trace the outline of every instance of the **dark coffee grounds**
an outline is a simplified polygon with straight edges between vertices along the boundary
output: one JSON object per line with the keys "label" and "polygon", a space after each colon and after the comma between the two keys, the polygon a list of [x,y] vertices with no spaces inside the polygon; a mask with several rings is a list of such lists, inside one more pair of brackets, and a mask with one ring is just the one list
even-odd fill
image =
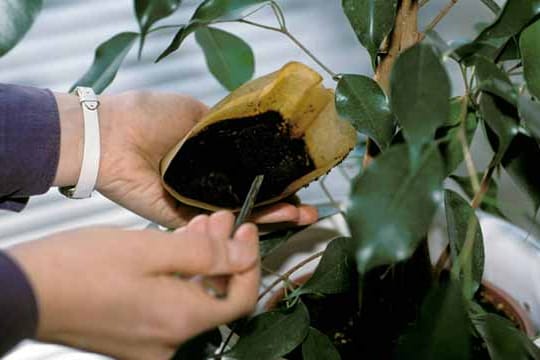
{"label": "dark coffee grounds", "polygon": [[222,121],[211,125],[186,142],[172,161],[164,176],[165,182],[181,195],[225,208],[236,208],[241,206],[255,176],[264,174],[265,178],[257,199],[260,202],[278,195],[295,180],[314,170],[314,163],[307,152],[304,138],[293,139],[290,135],[290,128],[278,112],[268,112],[252,117]]}

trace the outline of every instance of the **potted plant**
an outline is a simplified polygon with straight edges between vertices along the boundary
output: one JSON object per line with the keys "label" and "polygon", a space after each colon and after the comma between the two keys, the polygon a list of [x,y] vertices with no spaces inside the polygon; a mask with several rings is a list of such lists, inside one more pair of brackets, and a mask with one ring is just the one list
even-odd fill
{"label": "potted plant", "polygon": [[[239,335],[234,345],[216,329],[189,341],[179,349],[176,358],[297,359],[469,359],[540,359],[540,353],[516,318],[518,311],[505,311],[482,277],[484,262],[484,241],[477,216],[478,209],[503,217],[496,202],[496,177],[503,168],[530,199],[536,211],[540,203],[540,178],[536,169],[540,153],[540,0],[508,0],[502,8],[494,0],[480,0],[493,15],[493,22],[484,24],[472,41],[452,42],[434,29],[459,1],[450,0],[424,30],[418,30],[418,19],[429,0],[342,0],[343,10],[361,44],[369,51],[375,77],[334,72],[289,32],[284,14],[276,0],[203,0],[187,24],[156,26],[157,22],[172,14],[180,6],[181,0],[133,1],[141,32],[118,34],[98,47],[93,65],[76,84],[90,86],[100,93],[113,79],[128,51],[138,42],[141,52],[148,34],[165,29],[178,29],[168,48],[157,58],[158,62],[179,48],[186,37],[194,34],[205,55],[210,72],[231,92],[252,78],[254,66],[253,53],[243,40],[214,26],[231,21],[283,34],[302,49],[336,82],[334,106],[343,121],[348,121],[361,136],[357,147],[364,149],[361,173],[351,181],[350,199],[341,213],[351,234],[333,239],[324,252],[315,254],[281,275],[274,285],[281,285],[284,290],[271,309],[231,325],[231,333]],[[428,253],[427,232],[438,207],[444,206],[450,243],[433,265]],[[481,169],[472,157],[471,140],[477,128],[485,133],[493,150],[491,162]],[[261,236],[261,257],[286,244],[288,239],[302,229],[290,229]],[[26,22],[20,22],[13,39],[0,47],[0,56],[21,38],[38,9],[33,1],[23,1],[29,10]],[[452,98],[448,67],[456,65],[462,76],[463,94]],[[317,257],[322,259],[311,277],[295,282],[293,272]],[[274,12],[277,26],[253,22],[250,16],[267,7]],[[448,178],[462,187],[460,194],[448,188]],[[464,163],[468,176],[456,176],[455,169]]]}

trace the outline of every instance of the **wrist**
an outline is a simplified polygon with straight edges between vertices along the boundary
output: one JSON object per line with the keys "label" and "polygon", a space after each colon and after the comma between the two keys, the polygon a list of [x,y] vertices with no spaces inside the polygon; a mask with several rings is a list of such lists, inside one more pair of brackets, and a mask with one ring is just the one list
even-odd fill
{"label": "wrist", "polygon": [[84,136],[84,127],[82,110],[77,96],[66,94],[54,93],[57,104],[60,124],[60,148],[58,165],[53,185],[56,186],[68,186],[76,184],[80,173],[83,154]]}

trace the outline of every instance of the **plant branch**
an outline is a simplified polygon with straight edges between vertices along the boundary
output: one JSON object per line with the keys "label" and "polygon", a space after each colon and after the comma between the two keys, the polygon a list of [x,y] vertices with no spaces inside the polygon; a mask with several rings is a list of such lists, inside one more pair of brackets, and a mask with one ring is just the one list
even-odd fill
{"label": "plant branch", "polygon": [[426,5],[430,0],[420,0],[419,3],[419,7],[422,7]]}
{"label": "plant branch", "polygon": [[500,13],[501,9],[499,5],[493,0],[481,0],[484,5],[485,5],[496,15],[498,15]]}
{"label": "plant branch", "polygon": [[302,268],[304,266],[320,257],[324,254],[325,250],[323,250],[312,255],[302,261],[284,273],[277,279],[274,281],[259,295],[258,300],[259,301],[271,291],[275,287],[285,279],[288,281],[289,277],[295,272]]}
{"label": "plant branch", "polygon": [[242,19],[240,19],[235,21],[256,27],[272,31],[283,33],[282,29],[258,23],[253,22],[248,20]]}
{"label": "plant branch", "polygon": [[297,39],[287,30],[286,29],[283,33],[294,43],[300,48],[311,58],[322,68],[335,80],[337,79],[337,73],[334,72],[325,65],[309,50]]}
{"label": "plant branch", "polygon": [[420,36],[420,41],[424,39],[425,35],[425,33],[434,29],[440,22],[450,11],[457,3],[460,0],[450,0],[449,2],[435,17],[428,25],[424,31]]}
{"label": "plant branch", "polygon": [[[419,4],[417,0],[402,0],[397,11],[394,28],[388,39],[388,51],[381,55],[381,58],[375,72],[374,79],[388,95],[390,91],[390,75],[394,64],[400,53],[418,42],[418,18]],[[369,166],[373,159],[373,147],[376,145],[368,138],[366,145],[366,150],[363,161],[363,168]]]}
{"label": "plant branch", "polygon": [[513,71],[520,69],[523,65],[521,61],[517,63],[514,66],[510,67],[507,71],[507,73],[511,75]]}
{"label": "plant branch", "polygon": [[271,5],[280,26],[279,28],[266,25],[250,21],[245,19],[240,19],[236,21],[238,22],[250,25],[256,27],[271,31],[278,32],[286,36],[307,55],[314,61],[326,72],[335,80],[337,79],[337,74],[334,72],[321,61],[308,49],[287,29],[284,16],[278,4],[274,2],[270,2]]}
{"label": "plant branch", "polygon": [[482,202],[483,199],[489,188],[489,184],[495,169],[496,169],[496,165],[494,161],[492,161],[489,166],[484,175],[480,184],[480,186],[473,199],[471,205],[474,209],[478,208]]}

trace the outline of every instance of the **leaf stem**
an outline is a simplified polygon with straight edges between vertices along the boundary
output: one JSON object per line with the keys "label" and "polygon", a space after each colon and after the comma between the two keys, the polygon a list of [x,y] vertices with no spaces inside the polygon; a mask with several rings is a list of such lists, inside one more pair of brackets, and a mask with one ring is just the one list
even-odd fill
{"label": "leaf stem", "polygon": [[182,25],[164,25],[152,29],[147,32],[146,35],[163,30],[167,29],[178,28],[184,26]]}
{"label": "leaf stem", "polygon": [[420,36],[420,41],[424,39],[425,35],[425,33],[429,31],[434,29],[439,23],[450,11],[457,3],[460,0],[450,0],[448,4],[441,10],[429,24]]}
{"label": "leaf stem", "polygon": [[508,69],[507,72],[510,75],[512,75],[513,72],[519,69],[523,66],[522,62],[519,62],[517,63],[513,66]]}
{"label": "leaf stem", "polygon": [[325,65],[309,50],[295,37],[287,30],[286,29],[283,33],[294,43],[301,49],[311,58],[335,80],[337,79],[337,73],[334,72]]}
{"label": "leaf stem", "polygon": [[263,29],[281,33],[286,36],[307,55],[314,61],[326,72],[335,80],[337,79],[337,74],[328,67],[321,61],[308,49],[288,30],[285,19],[284,15],[279,5],[275,1],[271,1],[270,4],[280,26],[279,28],[258,23],[247,20],[245,18],[237,20],[239,22]]}
{"label": "leaf stem", "polygon": [[481,181],[480,186],[475,195],[472,201],[471,206],[475,209],[479,207],[483,199],[489,188],[489,184],[491,180],[493,173],[497,166],[494,160],[497,155],[495,155],[493,159],[485,173]]}
{"label": "leaf stem", "polygon": [[310,256],[291,268],[280,277],[274,281],[259,295],[258,300],[259,302],[263,298],[275,287],[285,279],[289,280],[288,279],[292,274],[300,269],[304,266],[320,257],[324,254],[325,250],[316,253]]}

